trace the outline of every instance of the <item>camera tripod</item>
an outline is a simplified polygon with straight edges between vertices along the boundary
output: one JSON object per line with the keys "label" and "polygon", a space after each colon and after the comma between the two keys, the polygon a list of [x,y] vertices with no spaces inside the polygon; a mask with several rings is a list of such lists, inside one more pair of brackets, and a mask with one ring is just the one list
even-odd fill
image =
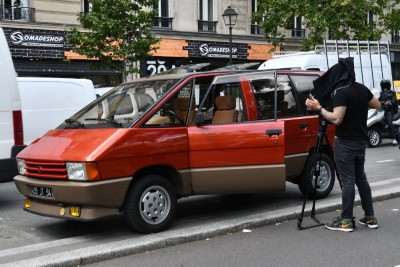
{"label": "camera tripod", "polygon": [[[315,213],[316,193],[318,185],[317,186],[317,181],[320,175],[320,169],[322,158],[322,145],[325,138],[327,144],[330,155],[334,155],[333,154],[328,138],[326,134],[326,129],[329,123],[319,114],[319,126],[315,148],[311,156],[311,159],[313,163],[312,166],[314,166],[312,174],[308,179],[301,212],[297,224],[298,230],[308,229],[310,228],[324,225],[320,220],[316,218]],[[313,194],[311,214],[310,216],[312,220],[314,220],[316,224],[308,226],[302,226],[302,222],[304,217],[305,208],[309,193],[310,187],[312,187],[313,179],[315,176],[315,183],[313,189]],[[334,160],[333,162],[334,169],[341,188],[342,188],[341,179],[340,181],[339,176]]]}

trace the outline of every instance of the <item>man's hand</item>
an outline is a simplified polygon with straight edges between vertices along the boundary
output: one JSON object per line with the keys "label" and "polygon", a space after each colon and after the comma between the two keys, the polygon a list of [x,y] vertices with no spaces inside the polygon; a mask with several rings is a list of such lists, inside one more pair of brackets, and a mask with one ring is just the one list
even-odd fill
{"label": "man's hand", "polygon": [[306,103],[305,103],[308,108],[316,111],[317,110],[321,108],[321,106],[318,100],[313,97],[310,98],[312,99],[308,98],[307,97]]}

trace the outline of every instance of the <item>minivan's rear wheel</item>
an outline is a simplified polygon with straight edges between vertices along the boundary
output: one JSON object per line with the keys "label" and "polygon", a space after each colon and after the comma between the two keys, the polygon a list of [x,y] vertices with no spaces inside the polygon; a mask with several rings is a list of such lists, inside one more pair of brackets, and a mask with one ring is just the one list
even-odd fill
{"label": "minivan's rear wheel", "polygon": [[382,139],[380,130],[376,128],[373,128],[368,130],[368,146],[372,148],[378,147],[382,140]]}
{"label": "minivan's rear wheel", "polygon": [[[319,167],[320,173],[317,180],[314,174],[315,163],[310,157],[307,161],[301,177],[298,183],[299,188],[303,195],[305,195],[307,190],[307,186],[309,187],[308,192],[308,197],[314,198],[314,193],[315,183],[317,186],[315,198],[318,199],[324,198],[329,195],[333,188],[335,181],[335,172],[333,163],[331,159],[326,155],[322,153],[321,160]],[[312,183],[308,183],[311,176],[312,178]],[[317,155],[317,163],[319,163],[319,155]]]}
{"label": "minivan's rear wheel", "polygon": [[129,190],[126,197],[123,210],[124,217],[129,227],[141,233],[152,233],[161,231],[167,228],[171,224],[176,212],[177,204],[177,200],[176,191],[172,184],[166,179],[157,175],[150,175],[143,177],[133,184]]}

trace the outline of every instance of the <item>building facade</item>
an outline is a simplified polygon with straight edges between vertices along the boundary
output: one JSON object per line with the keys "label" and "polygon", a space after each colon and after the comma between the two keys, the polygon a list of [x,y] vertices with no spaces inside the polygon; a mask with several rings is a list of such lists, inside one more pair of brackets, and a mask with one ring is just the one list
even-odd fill
{"label": "building facade", "polygon": [[[256,9],[257,0],[160,0],[157,8],[158,16],[154,18],[153,33],[161,39],[158,50],[146,59],[139,62],[140,76],[151,75],[172,68],[193,63],[210,63],[205,69],[213,69],[226,66],[231,58],[233,64],[240,63],[260,63],[271,58],[272,45],[264,37],[262,32],[256,23],[252,23],[252,14]],[[66,38],[66,31],[73,26],[79,26],[76,15],[81,12],[90,12],[90,5],[87,0],[0,0],[0,25],[6,34],[18,76],[31,76],[89,78],[96,84],[100,84],[108,86],[118,84],[122,78],[122,73],[110,68],[96,68],[97,60],[89,60],[72,52],[72,48]],[[301,46],[301,39],[308,34],[300,18],[294,18],[293,29],[287,32],[288,39],[275,49],[299,50]],[[232,25],[231,43],[229,27],[225,23],[222,15],[229,5],[238,13],[235,25]],[[393,63],[400,61],[400,57],[396,51],[400,40],[395,35],[390,40],[394,49],[392,59]],[[393,64],[394,78],[400,77],[400,71]]]}

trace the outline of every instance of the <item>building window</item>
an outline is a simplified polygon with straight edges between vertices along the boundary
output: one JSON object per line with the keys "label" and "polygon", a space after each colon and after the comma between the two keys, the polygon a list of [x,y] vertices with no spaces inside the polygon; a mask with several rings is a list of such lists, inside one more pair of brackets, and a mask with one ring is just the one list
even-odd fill
{"label": "building window", "polygon": [[292,34],[291,34],[293,38],[304,38],[305,36],[305,31],[303,23],[304,23],[304,17],[302,16],[298,16],[294,17],[294,22],[292,32]]}
{"label": "building window", "polygon": [[374,18],[373,20],[374,16],[373,13],[370,11],[369,11],[366,16],[366,25],[367,25],[374,22]]}
{"label": "building window", "polygon": [[172,18],[169,17],[169,0],[160,0],[157,5],[153,8],[157,10],[157,15],[158,16],[154,17],[154,27],[161,28],[165,28],[172,29]]}
{"label": "building window", "polygon": [[394,30],[393,32],[392,30],[391,39],[392,43],[400,43],[400,30]]}
{"label": "building window", "polygon": [[200,0],[199,3],[199,12],[200,10],[198,25],[198,31],[216,32],[216,25],[217,21],[214,20],[214,13],[215,9],[214,4],[214,0]]}
{"label": "building window", "polygon": [[[251,34],[255,34],[256,35],[260,34],[264,34],[264,32],[261,28],[258,22],[251,21]],[[253,14],[258,11],[257,6],[257,4],[258,0],[252,0],[251,6],[252,10],[252,14]],[[264,21],[264,18],[263,19]]]}
{"label": "building window", "polygon": [[31,8],[29,6],[28,0],[4,0],[0,1],[0,20],[13,20],[28,21],[33,22],[34,16],[33,11],[35,11]]}
{"label": "building window", "polygon": [[92,5],[92,3],[89,3],[89,0],[82,0],[81,3],[81,12],[85,13],[89,13],[91,9]]}

